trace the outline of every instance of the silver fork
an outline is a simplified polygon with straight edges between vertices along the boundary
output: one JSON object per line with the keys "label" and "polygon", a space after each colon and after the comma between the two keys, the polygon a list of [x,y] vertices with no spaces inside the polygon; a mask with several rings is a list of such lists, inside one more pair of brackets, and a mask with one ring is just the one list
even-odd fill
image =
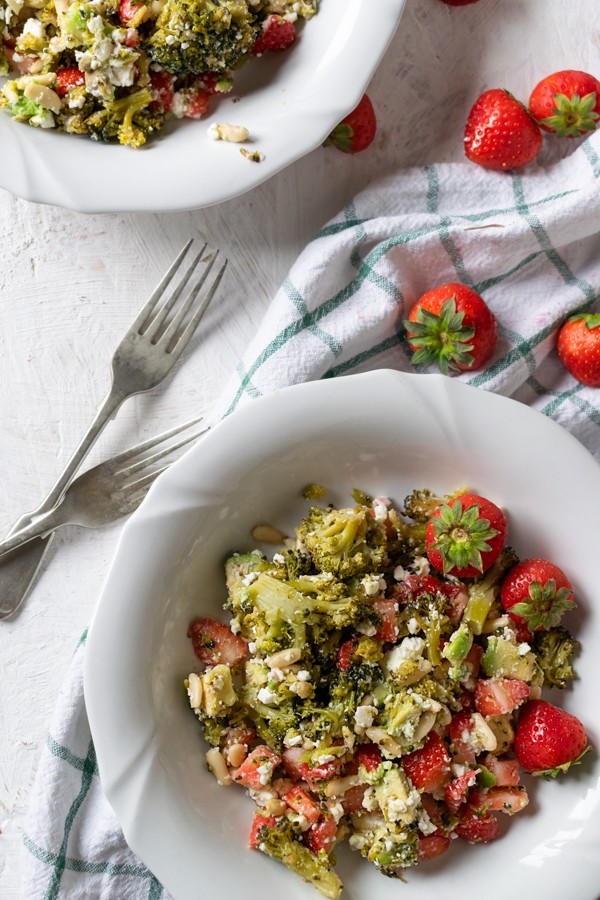
{"label": "silver fork", "polygon": [[[218,260],[218,250],[203,260],[206,243],[181,275],[180,267],[193,242],[188,241],[149,299],[118,346],[113,357],[111,387],[94,420],[46,498],[34,511],[20,518],[8,534],[14,534],[54,507],[64,493],[84,458],[103,429],[128,397],[152,389],[168,374],[192,336],[216,292],[227,264],[227,259]],[[0,570],[0,619],[10,616],[18,609],[39,569],[52,538],[52,535],[29,542],[28,546],[4,558]],[[175,310],[175,306],[201,262],[205,267]],[[172,292],[167,293],[173,281]]]}
{"label": "silver fork", "polygon": [[[172,438],[199,424],[203,417],[199,417],[133,447],[86,471],[72,482],[55,507],[36,519],[34,523],[15,533],[8,539],[0,543],[0,556],[35,538],[65,525],[72,524],[88,527],[101,527],[129,514],[135,510],[156,478],[168,468],[174,460],[166,461],[168,457],[206,433],[208,427],[187,435],[176,442],[160,447]],[[158,462],[166,463],[157,467]]]}

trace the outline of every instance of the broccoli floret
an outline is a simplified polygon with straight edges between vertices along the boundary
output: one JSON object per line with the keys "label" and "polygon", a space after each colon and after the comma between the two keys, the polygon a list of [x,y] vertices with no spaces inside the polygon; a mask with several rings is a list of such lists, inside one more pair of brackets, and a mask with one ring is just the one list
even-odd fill
{"label": "broccoli floret", "polygon": [[404,514],[416,522],[428,522],[429,519],[444,500],[435,496],[429,489],[416,489],[404,499]]}
{"label": "broccoli floret", "polygon": [[225,571],[228,594],[227,608],[232,610],[237,615],[244,610],[244,606],[247,601],[247,587],[249,583],[248,575],[253,577],[252,573],[259,574],[272,568],[272,564],[258,551],[246,553],[236,553],[227,559],[225,565]]}
{"label": "broccoli floret", "polygon": [[352,661],[346,670],[338,669],[331,677],[328,709],[338,717],[339,722],[349,721],[353,722],[357,707],[361,704],[363,697],[372,691],[376,685],[382,682],[383,676],[380,666],[374,663]]}
{"label": "broccoli floret", "polygon": [[525,652],[521,654],[521,649],[515,640],[490,635],[487,640],[487,646],[482,659],[482,669],[488,677],[505,677],[516,678],[528,682],[532,680],[536,662],[534,653],[527,649],[527,645],[523,648]]}
{"label": "broccoli floret", "polygon": [[314,483],[312,483],[305,486],[301,492],[304,499],[311,500],[318,500],[322,498],[326,493],[326,488],[321,485]]}
{"label": "broccoli floret", "polygon": [[558,626],[545,631],[540,631],[536,633],[533,644],[533,649],[537,656],[537,662],[544,674],[544,686],[551,687],[566,688],[567,682],[576,676],[572,666],[572,660],[580,648],[579,642],[571,637],[570,633],[563,626]]}
{"label": "broccoli floret", "polygon": [[247,690],[242,688],[242,698],[247,704],[247,717],[253,724],[260,738],[274,751],[281,752],[284,748],[284,739],[289,730],[297,731],[299,723],[298,711],[291,703],[278,707],[270,707],[254,699],[250,700]]}
{"label": "broccoli floret", "polygon": [[299,841],[294,832],[292,824],[286,817],[281,817],[272,828],[266,826],[258,830],[259,849],[285,865],[293,872],[312,885],[324,896],[333,900],[341,895],[342,884],[332,867],[326,852],[322,851],[316,854],[311,851]]}
{"label": "broccoli floret", "polygon": [[85,120],[85,128],[93,139],[108,142],[117,141],[122,144],[138,148],[146,142],[147,137],[161,129],[164,119],[163,115],[147,109],[152,100],[152,94],[149,89],[145,88],[105,104],[105,108],[94,113]]}
{"label": "broccoli floret", "polygon": [[360,814],[352,816],[352,823],[355,829],[355,833],[350,840],[350,846],[360,852],[362,856],[374,863],[377,868],[385,875],[389,877],[401,877],[401,870],[416,865],[418,860],[419,833],[417,827],[413,825],[400,829],[380,820],[371,822],[369,817]]}
{"label": "broccoli floret", "polygon": [[251,49],[260,33],[260,19],[245,0],[167,0],[158,17],[154,28],[145,46],[151,58],[166,70],[176,74],[199,74],[210,71],[221,72],[234,68]]}
{"label": "broccoli floret", "polygon": [[351,509],[324,509],[313,506],[297,530],[298,538],[302,546],[306,547],[316,567],[323,572],[330,572],[341,578],[350,578],[358,574],[362,575],[379,571],[387,561],[386,544],[386,533],[382,524],[376,521],[367,508],[361,506]]}
{"label": "broccoli floret", "polygon": [[485,621],[499,595],[501,583],[505,575],[519,560],[514,550],[509,547],[505,547],[496,561],[482,577],[468,587],[468,601],[463,614],[463,621],[475,635],[480,635]]}

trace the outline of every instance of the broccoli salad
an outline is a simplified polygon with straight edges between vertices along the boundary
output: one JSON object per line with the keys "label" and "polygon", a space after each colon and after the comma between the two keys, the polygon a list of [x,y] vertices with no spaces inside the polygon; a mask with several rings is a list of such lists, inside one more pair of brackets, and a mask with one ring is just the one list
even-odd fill
{"label": "broccoli salad", "polygon": [[228,93],[232,89],[234,71],[250,58],[289,47],[296,39],[295,21],[315,15],[318,0],[123,0],[0,0],[0,76],[10,76],[0,89],[0,106],[19,122],[46,129],[53,128],[107,142],[117,142],[137,148],[162,129],[167,118],[200,118],[207,113],[211,96]]}
{"label": "broccoli salad", "polygon": [[[519,590],[523,583],[521,568],[544,560],[521,561],[506,543],[507,522],[501,509],[486,498],[461,490],[441,498],[422,488],[408,496],[401,507],[355,490],[353,507],[312,506],[290,540],[270,526],[258,526],[253,535],[280,545],[271,559],[258,550],[233,554],[225,564],[229,624],[202,617],[191,622],[188,633],[200,665],[184,680],[189,702],[203,729],[208,767],[221,785],[241,784],[256,805],[248,845],[278,860],[328,898],[338,898],[343,886],[334,868],[335,845],[345,840],[384,875],[402,879],[407,870],[449,850],[454,840],[485,844],[501,836],[497,812],[511,816],[526,807],[530,799],[521,781],[516,714],[539,700],[543,686],[564,688],[574,675],[571,661],[579,646],[559,621],[574,605],[572,590],[548,579],[541,592],[532,587],[528,601],[511,608],[516,593],[510,577],[516,571]],[[303,496],[319,499],[325,490],[311,484]]]}

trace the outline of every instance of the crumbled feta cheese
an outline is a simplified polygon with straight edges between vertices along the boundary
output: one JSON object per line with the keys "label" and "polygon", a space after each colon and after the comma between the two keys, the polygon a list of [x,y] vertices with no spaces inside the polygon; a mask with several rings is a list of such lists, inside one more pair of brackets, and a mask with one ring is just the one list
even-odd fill
{"label": "crumbled feta cheese", "polygon": [[377,630],[375,626],[370,622],[365,620],[356,626],[356,631],[366,636],[370,637],[376,634]]}
{"label": "crumbled feta cheese", "polygon": [[230,628],[232,632],[236,635],[240,633],[241,629],[240,621],[235,617],[230,620]]}
{"label": "crumbled feta cheese", "polygon": [[284,678],[284,675],[281,669],[275,667],[275,668],[270,669],[269,676],[270,680],[271,680],[277,684],[281,682]]}
{"label": "crumbled feta cheese", "polygon": [[290,737],[286,736],[284,739],[284,744],[287,748],[298,746],[303,743],[303,739],[302,735],[294,735]]}
{"label": "crumbled feta cheese", "polygon": [[419,813],[417,821],[418,827],[421,832],[425,835],[433,834],[437,829],[431,820],[427,812],[423,808]]}
{"label": "crumbled feta cheese", "polygon": [[525,656],[531,649],[530,645],[528,643],[524,642],[519,644],[518,648],[518,652],[520,656]]}
{"label": "crumbled feta cheese", "polygon": [[369,705],[363,705],[357,707],[354,717],[357,727],[365,729],[371,726],[377,713],[377,709],[373,706]]}
{"label": "crumbled feta cheese", "polygon": [[394,579],[399,582],[403,581],[406,577],[407,574],[405,569],[399,565],[394,568],[393,575]]}
{"label": "crumbled feta cheese", "polygon": [[420,576],[428,575],[430,572],[430,567],[428,559],[422,556],[416,558],[412,566],[413,571]]}
{"label": "crumbled feta cheese", "polygon": [[277,701],[277,694],[273,691],[267,686],[260,689],[257,694],[258,700],[266,705],[275,705]]}
{"label": "crumbled feta cheese", "polygon": [[28,18],[25,23],[22,30],[22,35],[29,34],[36,38],[42,38],[44,34],[43,24],[41,20],[33,18]]}
{"label": "crumbled feta cheese", "polygon": [[408,660],[415,660],[422,656],[423,651],[426,646],[425,640],[419,637],[406,637],[400,643],[384,656],[383,661],[384,670],[387,672],[395,671],[404,662]]}
{"label": "crumbled feta cheese", "polygon": [[318,757],[318,765],[325,765],[330,762],[332,762],[337,758],[332,754],[324,754]]}
{"label": "crumbled feta cheese", "polygon": [[336,824],[340,821],[344,814],[344,809],[342,805],[339,801],[337,801],[327,806]]}
{"label": "crumbled feta cheese", "polygon": [[271,778],[273,771],[273,766],[272,762],[267,760],[256,768],[259,775],[261,785],[266,785],[270,783]]}
{"label": "crumbled feta cheese", "polygon": [[285,564],[285,558],[283,554],[277,553],[273,555],[273,562],[279,565],[281,565]]}
{"label": "crumbled feta cheese", "polygon": [[380,575],[367,575],[361,579],[361,583],[367,596],[372,597],[377,595],[380,591]]}
{"label": "crumbled feta cheese", "polygon": [[368,787],[365,792],[363,797],[362,804],[363,808],[369,811],[373,811],[378,808],[379,804],[376,795],[374,787]]}
{"label": "crumbled feta cheese", "polygon": [[254,655],[257,651],[257,646],[256,642],[252,641],[251,641],[249,642],[248,643],[248,650],[251,655]]}
{"label": "crumbled feta cheese", "polygon": [[420,629],[419,623],[415,617],[411,617],[408,622],[407,626],[409,633],[413,635],[417,633]]}
{"label": "crumbled feta cheese", "polygon": [[259,573],[254,571],[248,573],[243,577],[242,582],[244,586],[250,586],[253,582],[257,580],[259,576]]}
{"label": "crumbled feta cheese", "polygon": [[311,679],[311,673],[307,670],[302,669],[298,672],[296,676],[297,680],[301,682],[309,682]]}
{"label": "crumbled feta cheese", "polygon": [[388,507],[390,504],[390,499],[383,497],[378,497],[373,500],[372,509],[373,507],[375,521],[380,522],[384,522],[388,516]]}

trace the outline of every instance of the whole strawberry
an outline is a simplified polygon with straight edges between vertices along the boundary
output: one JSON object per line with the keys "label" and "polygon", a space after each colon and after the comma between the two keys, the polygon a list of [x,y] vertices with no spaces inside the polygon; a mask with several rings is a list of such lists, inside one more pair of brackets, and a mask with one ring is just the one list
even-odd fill
{"label": "whole strawberry", "polygon": [[559,331],[557,347],[559,358],[567,370],[582,384],[592,387],[600,387],[600,313],[594,314],[580,314],[570,317]]}
{"label": "whole strawberry", "polygon": [[375,112],[370,98],[365,94],[356,108],[345,117],[334,129],[325,141],[324,146],[334,146],[343,152],[353,154],[365,150],[372,142],[376,134],[377,124]]}
{"label": "whole strawberry", "polygon": [[550,75],[540,81],[532,92],[529,101],[529,111],[543,130],[555,133],[559,136],[576,137],[595,130],[597,121],[600,117],[600,82],[592,75],[576,70],[563,70]]}
{"label": "whole strawberry", "polygon": [[541,558],[532,558],[520,561],[508,574],[502,583],[501,592],[501,604],[517,624],[525,623],[531,631],[546,630],[557,626],[565,612],[575,606],[572,584],[560,568],[549,561]]}
{"label": "whole strawberry", "polygon": [[450,369],[461,370],[477,369],[487,361],[495,348],[497,332],[497,322],[484,300],[474,290],[460,283],[447,283],[423,294],[409,312],[408,320],[404,321],[409,344],[414,353],[411,359],[412,364],[437,365],[446,375]]}
{"label": "whole strawberry", "polygon": [[532,161],[537,155],[542,145],[542,136],[539,127],[521,103],[514,98],[508,91],[501,89],[494,89],[485,92],[477,99],[469,114],[465,127],[464,140],[465,154],[469,160],[492,170],[505,171],[519,168]]}
{"label": "whole strawberry", "polygon": [[508,523],[501,509],[486,498],[472,494],[463,494],[436,509],[429,521],[426,534],[426,546],[428,559],[433,566],[444,574],[464,578],[476,577],[489,568],[498,557],[504,545]]}
{"label": "whole strawberry", "polygon": [[585,728],[577,717],[543,700],[531,700],[523,706],[520,713],[514,747],[515,753],[520,764],[532,774],[556,777],[561,771],[566,772],[571,765],[578,763],[588,748]]}

